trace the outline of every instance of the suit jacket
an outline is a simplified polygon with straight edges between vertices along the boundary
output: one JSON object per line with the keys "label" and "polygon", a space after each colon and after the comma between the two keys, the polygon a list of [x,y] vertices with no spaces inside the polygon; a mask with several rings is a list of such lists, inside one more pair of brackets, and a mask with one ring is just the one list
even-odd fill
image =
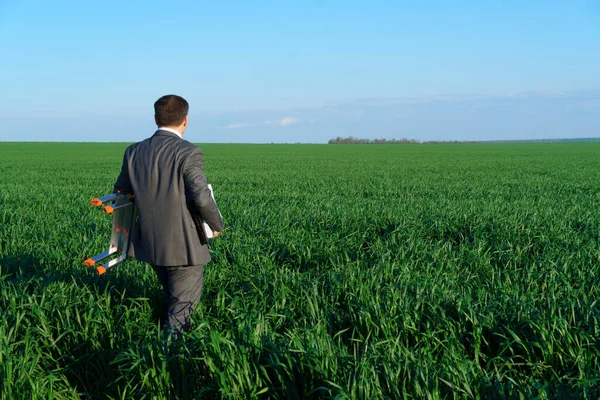
{"label": "suit jacket", "polygon": [[133,193],[138,217],[132,232],[128,255],[157,266],[185,266],[205,264],[211,261],[207,246],[201,244],[190,210],[199,213],[214,231],[222,231],[223,227],[221,217],[209,190],[203,170],[203,154],[200,148],[170,132],[159,129],[152,137],[129,146],[125,152],[121,172],[114,186],[115,191],[126,193]]}

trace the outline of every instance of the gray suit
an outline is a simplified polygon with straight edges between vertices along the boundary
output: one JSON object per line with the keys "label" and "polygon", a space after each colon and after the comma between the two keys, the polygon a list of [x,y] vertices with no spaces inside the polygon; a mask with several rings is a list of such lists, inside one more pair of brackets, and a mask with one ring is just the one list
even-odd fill
{"label": "gray suit", "polygon": [[[190,212],[199,213],[214,231],[222,231],[223,227],[219,211],[211,196],[203,170],[203,153],[198,147],[170,132],[159,129],[152,137],[129,146],[125,152],[121,172],[113,189],[126,193],[133,193],[138,215],[137,223],[132,233],[129,255],[141,261],[150,263],[154,268],[169,299],[169,318],[171,326],[176,322],[179,309],[185,308],[181,304],[190,304],[183,318],[187,320],[192,308],[199,300],[202,281],[202,266],[210,261],[210,256],[207,246],[201,244],[196,227]],[[195,279],[190,280],[190,271],[176,271],[188,266],[200,267]],[[190,285],[200,286],[199,290],[190,290]],[[172,293],[171,288],[175,288],[181,293]],[[189,299],[185,293],[195,292]],[[178,325],[184,324],[180,320]]]}

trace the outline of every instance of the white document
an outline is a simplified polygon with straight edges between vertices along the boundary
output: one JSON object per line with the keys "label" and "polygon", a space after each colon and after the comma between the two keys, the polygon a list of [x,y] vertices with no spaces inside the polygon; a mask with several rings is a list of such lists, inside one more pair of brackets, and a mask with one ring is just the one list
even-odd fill
{"label": "white document", "polygon": [[[213,231],[210,227],[205,221],[206,220],[202,219],[204,231],[206,235],[206,238],[210,240],[213,236]],[[210,189],[212,199],[215,201],[216,206],[216,202],[214,196],[213,189],[211,184],[208,184],[208,188]],[[220,212],[219,210],[219,214],[222,219],[222,216]],[[218,210],[218,205],[217,208]]]}

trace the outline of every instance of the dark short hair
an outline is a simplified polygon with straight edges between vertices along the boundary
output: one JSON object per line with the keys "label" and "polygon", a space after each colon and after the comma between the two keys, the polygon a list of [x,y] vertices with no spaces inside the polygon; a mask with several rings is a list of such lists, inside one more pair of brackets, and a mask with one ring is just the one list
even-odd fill
{"label": "dark short hair", "polygon": [[182,97],[175,95],[165,95],[158,99],[154,104],[156,122],[158,126],[176,126],[180,125],[188,114],[189,108],[188,102]]}

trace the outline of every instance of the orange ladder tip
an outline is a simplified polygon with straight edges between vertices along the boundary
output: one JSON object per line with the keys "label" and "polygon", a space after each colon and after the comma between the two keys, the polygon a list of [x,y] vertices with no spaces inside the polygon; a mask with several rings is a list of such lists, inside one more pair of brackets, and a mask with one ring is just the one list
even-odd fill
{"label": "orange ladder tip", "polygon": [[93,259],[89,258],[84,261],[84,265],[89,266],[87,267],[91,267],[95,265],[95,261]]}
{"label": "orange ladder tip", "polygon": [[106,272],[106,268],[102,266],[98,266],[97,269],[98,275],[101,275],[105,273]]}
{"label": "orange ladder tip", "polygon": [[114,208],[110,206],[108,206],[108,205],[104,207],[104,210],[106,214],[110,214],[114,212]]}
{"label": "orange ladder tip", "polygon": [[101,199],[95,198],[91,200],[90,203],[92,206],[96,206],[97,207],[102,205],[102,201],[100,200]]}

